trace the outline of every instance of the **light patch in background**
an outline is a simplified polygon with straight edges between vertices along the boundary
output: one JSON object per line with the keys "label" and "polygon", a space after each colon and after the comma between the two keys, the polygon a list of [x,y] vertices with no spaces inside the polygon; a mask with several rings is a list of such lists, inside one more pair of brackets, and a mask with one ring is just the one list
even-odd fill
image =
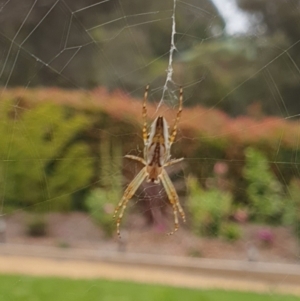
{"label": "light patch in background", "polygon": [[246,33],[250,25],[249,16],[240,9],[238,7],[235,0],[212,0],[212,1],[215,5],[224,19],[226,23],[226,27],[225,29],[227,33],[231,35],[236,34]]}

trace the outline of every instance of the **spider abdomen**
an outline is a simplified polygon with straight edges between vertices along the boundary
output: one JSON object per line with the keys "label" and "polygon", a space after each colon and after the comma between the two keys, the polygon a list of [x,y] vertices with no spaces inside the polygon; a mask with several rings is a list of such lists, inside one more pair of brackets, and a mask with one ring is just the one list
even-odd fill
{"label": "spider abdomen", "polygon": [[152,165],[156,164],[160,167],[164,165],[168,156],[169,150],[170,152],[169,140],[168,125],[164,117],[158,116],[151,125],[151,129],[148,141],[147,142],[146,156],[147,156],[146,160],[148,165]]}

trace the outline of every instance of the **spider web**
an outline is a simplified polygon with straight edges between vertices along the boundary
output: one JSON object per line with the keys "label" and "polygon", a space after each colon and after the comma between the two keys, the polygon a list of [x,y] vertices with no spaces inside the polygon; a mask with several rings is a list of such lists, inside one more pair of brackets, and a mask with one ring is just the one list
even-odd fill
{"label": "spider web", "polygon": [[[142,6],[136,1],[104,1],[39,0],[25,1],[9,0],[0,2],[0,67],[1,99],[13,98],[11,105],[12,122],[3,126],[2,153],[0,200],[1,221],[6,220],[7,243],[28,243],[22,232],[29,212],[46,212],[47,218],[67,228],[51,230],[59,236],[54,244],[66,243],[76,247],[100,248],[105,251],[116,251],[121,246],[113,240],[107,241],[92,227],[90,233],[80,233],[85,224],[88,230],[93,214],[82,205],[86,193],[103,184],[99,172],[94,172],[88,182],[71,185],[53,196],[51,179],[56,162],[66,162],[60,170],[76,168],[74,158],[82,168],[97,161],[96,169],[107,170],[102,176],[105,185],[114,186],[119,181],[121,188],[142,168],[139,164],[122,159],[123,155],[114,150],[119,147],[118,140],[127,141],[123,149],[132,154],[143,156],[141,133],[141,100],[146,84],[150,83],[148,116],[152,121],[159,112],[166,116],[171,128],[177,112],[179,85],[184,87],[184,109],[172,157],[182,156],[181,146],[201,145],[201,141],[222,141],[232,134],[247,136],[249,141],[262,129],[277,123],[277,119],[260,119],[263,109],[285,121],[291,121],[296,126],[299,115],[291,102],[274,66],[279,63],[283,70],[289,70],[289,81],[299,82],[299,65],[294,53],[300,43],[300,38],[288,43],[284,36],[276,36],[274,41],[269,41],[264,27],[259,25],[260,15],[249,15],[238,9],[234,1],[205,1],[187,0],[153,1]],[[133,252],[157,253],[167,255],[187,255],[227,259],[256,260],[296,263],[299,259],[298,239],[293,236],[290,226],[274,227],[256,224],[249,227],[242,225],[245,238],[235,244],[198,237],[189,231],[191,214],[186,198],[187,184],[199,163],[207,173],[196,176],[198,182],[208,190],[220,178],[230,187],[231,179],[223,179],[218,169],[245,165],[245,157],[221,156],[216,145],[212,154],[206,149],[199,150],[199,155],[185,157],[185,163],[167,169],[187,213],[188,227],[180,226],[178,233],[170,238],[164,235],[173,224],[172,212],[168,210],[168,201],[162,186],[144,183],[126,209],[127,218],[122,223],[127,250]],[[89,141],[93,146],[94,136],[109,138],[111,144],[108,151],[99,146],[92,152],[68,153],[59,148],[60,140],[49,146],[53,152],[38,144],[30,120],[41,119],[49,126],[45,140],[58,126],[52,115],[42,110],[35,116],[35,108],[25,102],[31,92],[33,103],[48,102],[92,111],[102,107],[119,122],[130,119],[131,126],[120,134],[111,120],[108,126],[94,118],[94,132],[82,131],[80,141]],[[270,150],[267,161],[285,187],[285,195],[290,195],[290,177],[286,172],[290,169],[295,178],[299,178],[297,146],[283,157],[278,154],[283,152],[290,127],[279,127],[278,138]],[[11,170],[19,168],[33,169],[50,161],[38,176],[40,181],[23,191],[41,189],[40,199],[27,204],[20,202],[18,206],[10,206],[11,187],[18,190],[24,184],[21,179],[13,187]],[[69,229],[61,216],[53,214],[58,203],[67,196],[76,197],[82,214],[71,218],[69,223],[74,226],[74,231]],[[245,122],[223,129],[219,122],[229,117],[212,114],[219,109],[231,112],[233,125],[240,113],[249,114],[257,122]],[[231,72],[241,75],[224,80],[221,73],[231,68],[230,58],[223,59],[234,45],[242,62]],[[257,247],[257,234],[264,232],[278,247]],[[109,107],[109,92],[125,106],[119,108]],[[223,45],[224,36],[236,37],[237,44]],[[53,245],[53,240],[40,239],[29,241],[35,244]],[[244,195],[246,188],[242,182],[241,187],[230,188],[237,195]],[[203,120],[200,135],[188,131]],[[80,125],[70,122],[65,125],[65,133]],[[207,106],[204,110],[189,109],[192,104]],[[259,43],[260,56],[255,56],[254,43]],[[299,131],[295,130],[293,146],[298,144]],[[300,7],[290,2],[286,7],[299,11]],[[288,284],[289,272],[279,285]],[[252,88],[255,81],[261,82],[257,91]],[[100,167],[101,163],[112,160],[111,165]],[[73,112],[66,109],[63,114],[72,117]],[[99,152],[106,152],[101,160],[97,159]],[[260,104],[260,99],[268,99],[269,104]],[[248,101],[247,112],[240,109]],[[215,86],[217,81],[222,82],[222,89]],[[71,142],[63,132],[57,134]],[[46,92],[32,92],[43,87]],[[13,89],[17,95],[14,99],[10,93]],[[214,117],[216,126],[209,128]],[[240,97],[247,91],[247,100]],[[21,120],[28,113],[29,121]],[[120,167],[127,181],[120,175]],[[147,228],[147,221],[154,226]],[[225,250],[223,258],[219,250]],[[139,119],[134,121],[131,114]],[[291,239],[282,241],[287,236]]]}

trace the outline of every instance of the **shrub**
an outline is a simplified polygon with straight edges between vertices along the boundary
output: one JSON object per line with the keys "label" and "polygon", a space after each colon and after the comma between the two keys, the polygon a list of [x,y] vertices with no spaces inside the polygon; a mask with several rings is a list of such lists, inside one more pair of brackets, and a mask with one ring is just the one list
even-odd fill
{"label": "shrub", "polygon": [[69,243],[66,241],[65,241],[61,240],[63,241],[58,241],[57,243],[57,247],[64,249],[70,248],[71,247]]}
{"label": "shrub", "polygon": [[247,189],[247,194],[250,201],[250,212],[254,220],[261,222],[275,224],[281,224],[285,204],[285,200],[283,191],[283,187],[271,170],[266,156],[259,151],[250,147],[245,150],[246,162],[243,172],[248,184]]}
{"label": "shrub", "polygon": [[285,225],[292,226],[294,232],[300,240],[300,183],[299,179],[294,178],[291,181],[288,188],[289,196],[286,201],[284,215],[283,220]]}
{"label": "shrub", "polygon": [[200,188],[199,184],[195,178],[190,177],[188,180],[189,195],[188,196],[188,206],[190,210],[191,217],[192,227],[196,234],[201,234],[207,236],[219,236],[221,228],[223,221],[227,219],[230,213],[231,206],[232,202],[232,195],[228,192],[222,191],[215,188],[206,191]]}
{"label": "shrub", "polygon": [[112,217],[116,204],[120,201],[122,186],[122,171],[121,167],[122,157],[122,149],[119,141],[108,135],[103,134],[100,147],[100,158],[101,164],[100,183],[102,187],[92,190],[86,200],[86,205],[90,214],[103,229],[107,237],[111,237],[115,229],[115,223]]}
{"label": "shrub", "polygon": [[[138,132],[142,123],[141,102],[121,93],[109,93],[103,88],[99,87],[90,93],[58,89],[5,89],[1,95],[0,110],[0,158],[0,190],[5,191],[4,202],[5,210],[23,207],[32,208],[37,206],[44,210],[71,210],[75,198],[81,202],[77,207],[81,207],[82,194],[93,187],[91,183],[100,178],[102,187],[109,190],[112,182],[102,159],[106,156],[98,156],[99,149],[106,140],[99,137],[106,132],[108,137],[118,140],[124,151],[119,157],[135,149],[141,142]],[[216,157],[228,165],[227,180],[236,203],[245,205],[249,200],[252,211],[248,213],[252,219],[275,223],[281,222],[281,203],[278,199],[282,198],[285,186],[295,174],[290,162],[292,157],[295,167],[300,161],[299,156],[295,156],[299,148],[297,137],[299,130],[299,123],[277,117],[268,117],[257,120],[246,117],[232,118],[217,110],[200,107],[185,108],[186,116],[192,116],[181,124],[179,134],[179,143],[174,144],[172,155],[195,159],[185,161],[188,169],[203,183],[211,174]],[[258,159],[254,168],[250,158],[244,161],[244,150],[246,145],[264,149],[280,163],[276,167],[281,176],[278,181],[271,171],[267,159],[261,164],[264,160]],[[168,121],[172,120],[174,112],[168,108],[163,110]],[[154,116],[157,106],[149,103],[147,107],[150,116]],[[257,170],[254,174],[246,176],[245,170],[253,168]],[[264,165],[268,177],[260,176]],[[200,122],[195,122],[196,116],[201,116]],[[263,206],[276,208],[262,210]],[[258,201],[267,197],[269,201]],[[110,154],[105,160],[109,162]],[[245,163],[249,165],[244,168]]]}
{"label": "shrub", "polygon": [[242,235],[242,232],[240,228],[237,224],[233,223],[227,223],[221,226],[221,236],[227,240],[231,242],[233,242],[240,239]]}
{"label": "shrub", "polygon": [[38,237],[43,236],[45,236],[47,233],[47,223],[44,217],[44,216],[31,215],[27,221],[26,226],[26,233],[30,236]]}
{"label": "shrub", "polygon": [[240,206],[241,207],[236,208],[235,211],[232,216],[234,220],[238,223],[244,223],[248,221],[248,216],[249,218],[248,210],[249,212],[248,208]]}
{"label": "shrub", "polygon": [[65,109],[54,104],[44,103],[26,110],[12,110],[12,105],[8,100],[0,103],[0,116],[1,120],[0,127],[0,157],[11,160],[8,165],[4,160],[0,160],[0,190],[5,191],[6,205],[10,206],[31,208],[38,203],[38,211],[61,210],[70,210],[72,206],[72,193],[87,185],[92,175],[92,162],[89,158],[89,150],[86,144],[79,142],[74,142],[74,138],[89,125],[88,119],[81,115],[67,117]]}
{"label": "shrub", "polygon": [[97,188],[90,192],[90,193],[86,200],[86,205],[91,216],[102,229],[107,237],[111,237],[115,229],[115,223],[112,218],[114,209],[114,204],[118,199],[119,195],[113,190],[106,191],[105,189]]}
{"label": "shrub", "polygon": [[193,257],[199,258],[203,257],[203,253],[201,249],[200,249],[193,248],[188,251],[188,256]]}

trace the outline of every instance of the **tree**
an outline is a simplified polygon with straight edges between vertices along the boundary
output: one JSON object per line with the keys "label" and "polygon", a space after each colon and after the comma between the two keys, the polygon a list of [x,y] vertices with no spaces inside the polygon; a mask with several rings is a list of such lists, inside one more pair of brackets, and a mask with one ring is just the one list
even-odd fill
{"label": "tree", "polygon": [[281,96],[284,102],[288,112],[288,115],[294,115],[299,114],[300,106],[298,99],[298,95],[300,94],[299,75],[299,71],[298,67],[300,64],[300,31],[299,20],[300,16],[299,1],[297,0],[276,1],[270,0],[237,0],[239,7],[252,15],[253,28],[255,33],[267,38],[280,36],[286,41],[284,46],[276,44],[270,44],[269,47],[273,49],[277,47],[279,48],[284,56],[273,62],[278,65],[278,61],[285,59],[285,65],[283,70],[282,66],[278,68],[281,84],[279,84]]}
{"label": "tree", "polygon": [[[99,85],[104,85],[110,88],[116,88],[121,87],[130,90],[135,90],[146,83],[149,79],[165,77],[165,70],[168,63],[168,52],[170,48],[171,38],[173,0],[163,1],[141,1],[137,0],[105,1],[97,3],[93,0],[72,0],[58,1],[54,0],[40,1],[25,1],[11,0],[0,6],[0,84],[11,86],[21,85],[30,86],[38,85],[89,88]],[[221,27],[225,24],[211,0],[194,0],[187,3],[177,2],[176,18],[177,28],[176,43],[179,50],[188,49],[194,41],[189,36],[199,36],[199,40],[211,36],[215,27]],[[148,64],[159,58],[156,63]]]}

